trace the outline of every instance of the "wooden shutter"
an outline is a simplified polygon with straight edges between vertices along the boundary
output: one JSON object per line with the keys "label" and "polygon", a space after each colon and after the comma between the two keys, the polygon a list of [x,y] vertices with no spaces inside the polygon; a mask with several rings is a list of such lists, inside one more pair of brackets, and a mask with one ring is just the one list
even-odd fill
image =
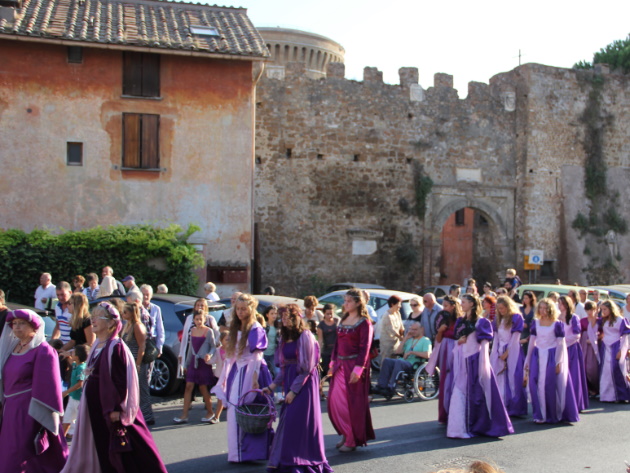
{"label": "wooden shutter", "polygon": [[122,166],[126,168],[140,168],[140,151],[141,115],[137,114],[125,114],[123,116],[123,155]]}
{"label": "wooden shutter", "polygon": [[130,52],[123,52],[123,95],[138,96],[142,96],[142,53]]}
{"label": "wooden shutter", "polygon": [[147,97],[160,97],[160,55],[156,54],[143,54],[142,82],[142,96]]}
{"label": "wooden shutter", "polygon": [[159,115],[150,115],[146,114],[142,116],[142,155],[141,160],[142,164],[142,168],[156,169],[159,168]]}

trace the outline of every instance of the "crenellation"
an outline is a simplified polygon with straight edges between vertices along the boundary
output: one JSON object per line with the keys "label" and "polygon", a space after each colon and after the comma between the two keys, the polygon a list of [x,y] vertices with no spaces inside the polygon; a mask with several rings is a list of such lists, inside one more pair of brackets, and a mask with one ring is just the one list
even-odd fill
{"label": "crenellation", "polygon": [[417,85],[419,82],[419,75],[418,68],[414,67],[403,67],[399,69],[400,85],[404,87],[408,87],[413,85]]}
{"label": "crenellation", "polygon": [[363,79],[364,83],[368,84],[369,83],[373,84],[374,83],[383,83],[383,75],[382,71],[380,71],[375,67],[364,67]]}
{"label": "crenellation", "polygon": [[445,73],[435,73],[434,76],[434,87],[439,88],[437,87],[442,87],[453,88],[454,83],[453,80],[453,76]]}

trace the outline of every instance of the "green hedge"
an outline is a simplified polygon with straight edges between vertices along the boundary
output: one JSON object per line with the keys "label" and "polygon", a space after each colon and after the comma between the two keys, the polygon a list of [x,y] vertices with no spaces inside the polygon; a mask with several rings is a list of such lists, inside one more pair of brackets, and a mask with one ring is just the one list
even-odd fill
{"label": "green hedge", "polygon": [[[138,284],[147,283],[155,287],[161,283],[166,284],[172,293],[195,294],[198,280],[193,270],[203,265],[203,259],[191,244],[187,243],[188,238],[201,228],[191,225],[185,232],[179,225],[171,225],[165,228],[159,228],[148,225],[138,225],[128,226],[118,225],[105,228],[99,227],[78,231],[71,231],[60,234],[53,234],[46,230],[35,230],[29,233],[14,229],[0,231],[0,288],[6,292],[8,301],[32,305],[34,292],[38,285],[41,272],[51,272],[54,283],[64,280],[70,283],[73,277],[79,274],[84,276],[91,272],[98,274],[100,281],[102,268],[107,265],[113,267],[117,280],[129,274],[134,275]],[[154,263],[157,259],[165,269],[158,269]]]}

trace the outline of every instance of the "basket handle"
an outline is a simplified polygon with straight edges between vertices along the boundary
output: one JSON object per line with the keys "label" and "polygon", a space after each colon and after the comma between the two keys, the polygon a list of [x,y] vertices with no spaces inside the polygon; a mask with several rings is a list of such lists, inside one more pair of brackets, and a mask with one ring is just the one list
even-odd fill
{"label": "basket handle", "polygon": [[253,392],[263,395],[269,407],[271,416],[270,421],[267,427],[270,427],[277,416],[277,411],[275,405],[272,398],[268,395],[264,393],[261,389],[252,389],[247,391],[240,396],[238,402],[238,406],[243,405],[244,397]]}

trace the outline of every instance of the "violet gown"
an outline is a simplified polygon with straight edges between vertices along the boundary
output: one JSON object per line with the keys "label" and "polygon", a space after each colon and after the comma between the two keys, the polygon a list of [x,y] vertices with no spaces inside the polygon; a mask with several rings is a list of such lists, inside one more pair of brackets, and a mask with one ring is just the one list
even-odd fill
{"label": "violet gown", "polygon": [[[442,340],[436,343],[431,354],[426,370],[429,375],[433,375],[436,365],[439,369],[439,383],[438,406],[438,422],[444,424],[448,422],[448,409],[453,387],[453,377],[452,373],[453,367],[453,353],[455,345],[454,335],[455,331],[455,323],[452,323],[442,334]],[[444,315],[439,313],[435,324],[438,329],[445,324],[444,319]]]}
{"label": "violet gown", "polygon": [[[532,402],[533,418],[536,423],[579,422],[579,414],[571,379],[565,338],[564,323],[558,320],[549,326],[541,326],[538,320],[533,320],[531,328],[531,334],[526,365],[529,369],[529,388]],[[559,363],[561,372],[556,375],[556,367]]]}
{"label": "violet gown", "polygon": [[565,323],[565,335],[571,380],[574,391],[577,406],[580,412],[589,408],[588,393],[584,360],[584,356],[580,342],[581,332],[580,319],[576,314],[572,314],[569,324]]}
{"label": "violet gown", "polygon": [[[454,383],[449,410],[447,429],[447,437],[454,438],[469,438],[480,435],[495,437],[501,437],[515,432],[501,397],[494,374],[490,365],[488,344],[493,337],[492,327],[490,321],[484,318],[478,318],[473,331],[468,334],[465,343],[460,344],[456,342],[454,351],[453,368]],[[456,337],[460,330],[466,323],[465,318],[459,318],[455,329]]]}
{"label": "violet gown", "polygon": [[[630,346],[630,323],[621,315],[611,325],[600,317],[597,321],[598,330],[603,332],[603,340],[595,342],[599,348],[596,352],[600,365],[600,402],[613,402],[630,401],[630,386],[626,377],[628,364],[627,353]],[[589,325],[588,330],[590,341],[597,340],[595,328]],[[617,353],[621,353],[620,360],[616,359]]]}
{"label": "violet gown", "polygon": [[[267,338],[264,329],[259,323],[255,322],[249,332],[247,344],[241,354],[236,353],[225,360],[219,380],[212,390],[223,402],[227,409],[228,431],[228,462],[239,462],[265,460],[269,459],[269,450],[273,437],[273,430],[269,429],[265,432],[258,434],[244,433],[237,424],[234,406],[238,405],[240,397],[252,389],[253,377],[257,372],[259,388],[261,389],[271,384],[271,376],[263,356],[263,352],[267,346]],[[251,393],[244,398],[245,403],[252,403],[257,397],[255,393]],[[239,332],[237,341],[241,339],[241,332]],[[261,403],[262,396],[258,396]],[[238,341],[236,349],[238,352]]]}
{"label": "violet gown", "polygon": [[[375,439],[369,407],[370,370],[369,351],[373,333],[372,324],[364,317],[352,326],[340,324],[338,328],[338,337],[331,357],[332,375],[329,386],[328,405],[329,418],[338,434],[345,436],[345,445],[349,447],[362,446],[366,445],[368,440]],[[353,384],[349,384],[350,376],[353,371],[360,376],[359,381]]]}
{"label": "violet gown", "polygon": [[[493,371],[496,377],[498,386],[507,411],[510,416],[526,416],[528,407],[526,391],[523,385],[525,356],[520,346],[520,337],[523,329],[524,319],[521,313],[511,315],[512,320],[511,327],[507,327],[503,322],[497,329],[498,316],[493,322],[494,340],[490,358]],[[508,350],[508,356],[506,361],[501,360],[500,356]]]}
{"label": "violet gown", "polygon": [[[63,467],[69,454],[59,421],[59,416],[63,411],[60,371],[58,357],[54,349],[44,341],[40,345],[22,354],[11,354],[4,365],[2,376],[4,395],[4,402],[0,427],[0,473],[18,473],[25,472],[58,473]],[[45,431],[50,446],[41,455],[36,455],[34,444],[35,437],[43,426],[38,420],[46,424],[46,428],[54,430],[53,418],[57,419],[57,435],[50,430]]]}
{"label": "violet gown", "polygon": [[[62,473],[135,473],[146,472],[167,473],[150,432],[139,409],[139,389],[134,358],[128,348],[119,337],[109,339],[101,350],[92,349],[88,362],[89,375],[84,385],[76,428],[69,459]],[[109,413],[114,411],[121,412],[121,420],[125,425],[131,451],[122,453],[114,453],[110,446],[111,432],[114,427],[109,419]]]}
{"label": "violet gown", "polygon": [[268,467],[268,472],[307,473],[332,473],[325,454],[319,391],[319,374],[318,370],[319,354],[319,345],[310,331],[304,330],[298,340],[287,343],[282,343],[276,352],[276,364],[281,367],[273,383],[279,386],[282,385],[285,396],[291,391],[297,394],[291,404],[284,402],[272,445]]}
{"label": "violet gown", "polygon": [[[581,334],[580,343],[583,355],[586,383],[589,396],[599,394],[599,364],[597,350],[597,338],[593,343],[589,336],[588,329],[589,323],[587,318],[582,318],[580,321]],[[598,334],[594,333],[595,337]]]}

